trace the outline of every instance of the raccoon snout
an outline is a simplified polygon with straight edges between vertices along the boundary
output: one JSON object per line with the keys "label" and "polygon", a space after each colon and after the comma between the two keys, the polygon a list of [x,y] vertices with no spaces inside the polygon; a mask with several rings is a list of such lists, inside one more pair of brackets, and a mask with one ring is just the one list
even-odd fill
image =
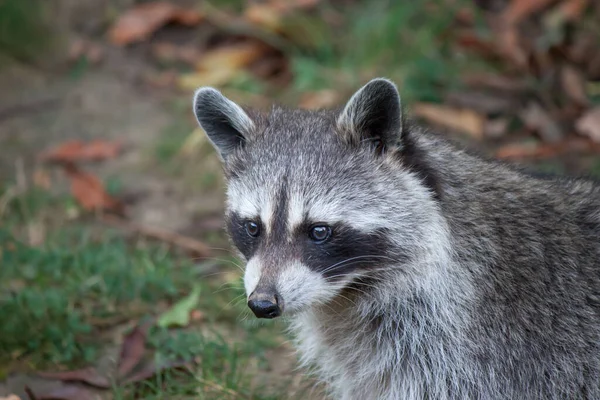
{"label": "raccoon snout", "polygon": [[264,318],[271,319],[280,316],[282,312],[282,303],[280,297],[277,293],[270,293],[258,292],[254,291],[248,298],[248,305],[257,318]]}

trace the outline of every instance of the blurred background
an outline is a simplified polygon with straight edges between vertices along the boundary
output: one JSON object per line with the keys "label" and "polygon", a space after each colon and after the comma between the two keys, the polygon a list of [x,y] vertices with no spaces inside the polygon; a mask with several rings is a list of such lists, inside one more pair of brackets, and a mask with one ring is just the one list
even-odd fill
{"label": "blurred background", "polygon": [[223,184],[219,162],[191,114],[191,95],[198,86],[213,85],[239,103],[266,110],[272,102],[314,109],[341,106],[354,91],[373,77],[386,76],[398,84],[407,112],[418,121],[490,156],[521,164],[541,172],[600,176],[600,3],[594,0],[433,0],[411,1],[313,0],[216,1],[192,0],[0,0],[0,399],[322,399],[322,389],[296,369],[296,358],[279,321],[259,322],[248,313],[241,283],[242,267],[223,234]]}

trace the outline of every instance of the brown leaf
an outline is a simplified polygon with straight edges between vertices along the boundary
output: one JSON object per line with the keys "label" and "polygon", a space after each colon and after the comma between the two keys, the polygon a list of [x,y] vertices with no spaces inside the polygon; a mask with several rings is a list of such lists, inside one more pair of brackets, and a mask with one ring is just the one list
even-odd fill
{"label": "brown leaf", "polygon": [[263,3],[250,3],[244,12],[244,18],[250,23],[275,32],[280,32],[284,27],[285,22],[284,17],[292,12],[302,9],[311,8],[317,4],[320,0],[271,0]]}
{"label": "brown leaf", "polygon": [[585,83],[581,73],[573,67],[569,66],[564,66],[561,70],[561,84],[568,97],[578,105],[585,106],[590,103],[585,90]]}
{"label": "brown leaf", "polygon": [[593,108],[588,111],[576,121],[576,128],[578,132],[591,138],[595,142],[600,144],[600,106],[596,106],[598,107]]}
{"label": "brown leaf", "polygon": [[79,169],[72,164],[65,165],[65,171],[71,182],[71,190],[72,194],[80,205],[85,209],[89,211],[96,210],[108,210],[118,212],[122,212],[124,206],[119,201],[113,198],[105,191],[104,186],[96,176],[85,172]]}
{"label": "brown leaf", "polygon": [[74,140],[65,142],[58,146],[42,152],[39,157],[42,161],[64,163],[73,163],[83,161],[100,161],[114,158],[119,154],[122,149],[122,144],[119,142],[112,142],[104,140],[95,140],[88,143],[84,143],[79,140]]}
{"label": "brown leaf", "polygon": [[118,45],[124,45],[147,39],[154,32],[169,22],[176,22],[183,25],[190,26],[196,25],[204,19],[204,15],[198,11],[191,9],[185,9],[174,4],[163,1],[156,1],[137,5],[120,16],[109,32],[110,41]]}
{"label": "brown leaf", "polygon": [[179,81],[179,85],[185,89],[195,89],[201,86],[217,86],[225,84],[229,82],[238,75],[242,69],[257,60],[269,51],[268,47],[260,42],[256,41],[250,41],[226,47],[221,47],[206,53],[202,56],[196,66],[198,72],[182,76]]}
{"label": "brown leaf", "polygon": [[485,117],[469,109],[458,109],[442,105],[423,103],[417,103],[413,109],[414,114],[427,120],[432,123],[444,126],[450,129],[460,131],[466,133],[475,138],[480,139],[483,137],[483,133],[485,121]]}
{"label": "brown leaf", "polygon": [[146,350],[146,345],[145,347],[147,333],[150,325],[146,323],[135,327],[124,339],[121,349],[118,368],[118,377],[121,378],[130,373],[133,369],[142,359]]}
{"label": "brown leaf", "polygon": [[106,377],[101,375],[94,367],[90,367],[84,369],[68,371],[54,372],[40,372],[36,374],[41,377],[49,379],[54,379],[67,382],[71,381],[78,382],[82,382],[98,388],[106,389],[111,387],[111,383]]}
{"label": "brown leaf", "polygon": [[530,102],[524,110],[520,112],[519,116],[528,128],[538,133],[541,138],[545,141],[555,143],[561,140],[565,136],[561,128],[551,115],[536,102]]}
{"label": "brown leaf", "polygon": [[338,104],[340,99],[339,93],[335,91],[331,90],[323,90],[315,92],[308,92],[304,94],[300,100],[299,105],[300,108],[311,109],[317,109],[330,108]]}

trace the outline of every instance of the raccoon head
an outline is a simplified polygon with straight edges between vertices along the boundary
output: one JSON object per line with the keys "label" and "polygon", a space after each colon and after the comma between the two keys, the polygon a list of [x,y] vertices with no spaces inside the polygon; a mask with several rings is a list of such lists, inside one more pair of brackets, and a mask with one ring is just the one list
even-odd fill
{"label": "raccoon head", "polygon": [[195,95],[193,108],[200,126],[204,129],[223,162],[227,183],[227,229],[233,243],[246,262],[244,281],[249,306],[257,317],[272,318],[284,313],[291,314],[333,301],[345,291],[354,288],[359,292],[364,292],[399,271],[406,275],[407,282],[420,273],[418,265],[428,247],[431,220],[436,208],[434,193],[421,174],[413,170],[414,159],[408,138],[404,133],[400,97],[394,83],[384,79],[374,79],[353,95],[341,112],[289,110],[275,107],[267,114],[246,111],[213,88],[200,88]]}

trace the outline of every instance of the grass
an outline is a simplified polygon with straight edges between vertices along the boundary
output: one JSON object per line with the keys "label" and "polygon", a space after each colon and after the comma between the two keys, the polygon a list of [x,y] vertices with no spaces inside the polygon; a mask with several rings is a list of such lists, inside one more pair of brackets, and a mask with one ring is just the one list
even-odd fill
{"label": "grass", "polygon": [[30,0],[26,1],[18,0],[4,0],[0,2],[0,54],[4,53],[17,59],[30,62],[36,59],[39,54],[49,42],[51,37],[49,28],[45,20],[46,6],[42,0]]}
{"label": "grass", "polygon": [[[283,339],[274,325],[262,325],[240,321],[248,312],[243,302],[231,301],[244,298],[238,270],[230,264],[235,260],[229,256],[207,261],[194,260],[181,256],[166,246],[137,239],[127,239],[115,232],[93,229],[82,221],[57,227],[46,237],[43,245],[29,245],[20,227],[24,224],[43,221],[49,209],[54,215],[67,212],[67,200],[35,189],[13,196],[0,215],[0,313],[0,364],[6,368],[23,366],[35,370],[52,370],[92,365],[105,350],[114,344],[114,332],[122,330],[122,326],[159,315],[190,292],[193,286],[199,285],[202,294],[197,309],[204,313],[204,319],[185,328],[171,329],[155,327],[149,333],[150,346],[158,360],[181,359],[201,361],[182,371],[176,370],[168,371],[133,385],[113,388],[114,399],[142,398],[146,399],[175,398],[249,398],[262,399],[281,398],[280,389],[257,384],[254,377],[267,365],[264,353],[281,345]],[[211,278],[204,272],[207,262],[219,262],[219,275]],[[0,192],[0,198],[7,199],[11,186]]]}

